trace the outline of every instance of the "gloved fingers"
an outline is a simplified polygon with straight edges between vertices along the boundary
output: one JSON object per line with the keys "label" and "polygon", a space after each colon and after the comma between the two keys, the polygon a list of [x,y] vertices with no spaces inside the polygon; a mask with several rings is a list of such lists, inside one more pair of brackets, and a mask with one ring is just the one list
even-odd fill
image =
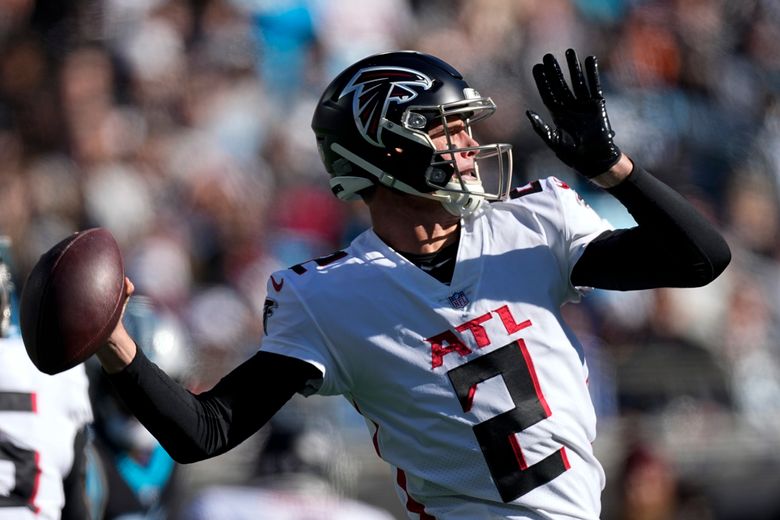
{"label": "gloved fingers", "polygon": [[553,109],[562,106],[560,101],[556,96],[553,90],[548,77],[545,71],[545,66],[541,64],[537,64],[533,66],[532,72],[535,82],[543,103],[549,109]]}
{"label": "gloved fingers", "polygon": [[598,59],[594,56],[588,56],[585,61],[585,67],[589,86],[592,97],[596,99],[602,99],[603,97],[602,88],[600,82],[598,67]]}
{"label": "gloved fingers", "polygon": [[569,70],[573,91],[578,101],[583,101],[590,98],[590,92],[586,83],[582,70],[581,65],[576,53],[573,49],[568,49],[565,53]]}
{"label": "gloved fingers", "polygon": [[565,79],[558,62],[553,55],[548,53],[543,57],[543,61],[545,68],[545,73],[556,98],[563,104],[573,103],[575,99]]}

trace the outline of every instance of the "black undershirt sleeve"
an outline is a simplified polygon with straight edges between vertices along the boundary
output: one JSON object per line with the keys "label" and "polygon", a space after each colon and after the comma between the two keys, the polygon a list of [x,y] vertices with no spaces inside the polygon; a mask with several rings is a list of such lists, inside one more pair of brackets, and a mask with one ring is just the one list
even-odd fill
{"label": "black undershirt sleeve", "polygon": [[224,377],[210,390],[197,395],[188,391],[149,360],[138,347],[134,360],[119,373],[109,375],[110,380],[126,405],[157,439],[175,461],[182,463],[196,462],[224,453],[241,443],[259,429],[298,391],[302,390],[308,381],[323,377],[315,367],[301,360],[266,352],[259,352]]}
{"label": "black undershirt sleeve", "polygon": [[720,275],[732,259],[729,247],[716,228],[677,192],[636,165],[633,171],[621,184],[607,190],[625,206],[637,223],[636,227],[605,232],[589,244],[572,270],[571,280],[574,285],[617,290],[633,290],[663,287],[696,287],[706,285]]}

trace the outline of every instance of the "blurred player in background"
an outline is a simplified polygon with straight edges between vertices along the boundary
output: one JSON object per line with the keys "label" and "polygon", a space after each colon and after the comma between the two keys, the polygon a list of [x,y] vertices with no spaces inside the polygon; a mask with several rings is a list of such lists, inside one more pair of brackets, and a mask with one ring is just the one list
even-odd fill
{"label": "blurred player in background", "polygon": [[42,373],[30,361],[15,322],[14,290],[10,268],[10,242],[4,237],[0,237],[0,520],[57,520],[83,520],[95,517],[85,490],[86,447],[88,443],[87,425],[93,420],[88,393],[88,382],[83,365],[53,376]]}
{"label": "blurred player in background", "polygon": [[237,446],[269,420],[295,393],[345,396],[365,418],[377,453],[394,468],[398,494],[411,519],[473,520],[479,518],[598,519],[605,473],[592,450],[597,420],[588,391],[588,370],[581,346],[561,316],[560,306],[578,300],[588,287],[622,290],[705,285],[715,279],[730,262],[730,249],[717,230],[682,197],[634,163],[615,144],[601,89],[596,58],[588,57],[583,68],[573,50],[566,52],[571,88],[552,54],[532,69],[539,93],[553,120],[549,123],[532,111],[527,114],[535,131],[560,160],[612,195],[628,209],[639,225],[614,231],[566,184],[551,176],[511,190],[511,147],[505,143],[479,144],[471,127],[495,112],[495,104],[475,90],[450,65],[428,54],[395,51],[359,60],[336,77],[320,99],[312,123],[333,193],[343,200],[364,199],[373,225],[342,251],[274,273],[269,280],[265,314],[266,336],[260,351],[203,394],[192,395],[149,361],[120,324],[97,356],[124,400],[178,461],[207,459]]}
{"label": "blurred player in background", "polygon": [[[176,505],[179,495],[178,466],[159,443],[148,431],[124,406],[97,363],[89,363],[90,390],[95,414],[95,445],[103,477],[101,489],[97,493],[96,502],[100,504],[104,520],[139,519],[151,520],[167,518]],[[178,382],[185,384],[192,365],[184,333],[177,319],[161,309],[148,297],[135,295],[127,304],[123,317],[124,326],[130,331],[147,357],[152,360]]]}

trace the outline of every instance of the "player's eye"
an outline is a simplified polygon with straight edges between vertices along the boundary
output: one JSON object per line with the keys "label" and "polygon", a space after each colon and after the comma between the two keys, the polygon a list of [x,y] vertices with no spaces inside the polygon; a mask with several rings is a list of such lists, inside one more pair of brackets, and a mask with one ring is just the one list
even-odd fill
{"label": "player's eye", "polygon": [[[451,137],[461,132],[465,131],[465,124],[459,120],[458,120],[447,123],[447,131]],[[445,129],[444,125],[440,125],[429,131],[429,137],[434,138],[441,137],[445,135]]]}

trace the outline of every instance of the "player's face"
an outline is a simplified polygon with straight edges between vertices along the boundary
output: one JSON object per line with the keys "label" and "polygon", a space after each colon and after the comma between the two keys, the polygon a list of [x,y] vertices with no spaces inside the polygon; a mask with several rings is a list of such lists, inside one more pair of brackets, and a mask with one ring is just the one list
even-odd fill
{"label": "player's face", "polygon": [[[479,143],[469,134],[463,121],[456,120],[448,123],[445,129],[445,125],[438,126],[429,131],[429,135],[437,150],[441,150],[469,148],[479,146]],[[474,173],[475,169],[474,165],[478,151],[474,150],[461,150],[453,154],[441,154],[442,159],[447,160],[454,160],[462,179],[467,182],[478,180]]]}

